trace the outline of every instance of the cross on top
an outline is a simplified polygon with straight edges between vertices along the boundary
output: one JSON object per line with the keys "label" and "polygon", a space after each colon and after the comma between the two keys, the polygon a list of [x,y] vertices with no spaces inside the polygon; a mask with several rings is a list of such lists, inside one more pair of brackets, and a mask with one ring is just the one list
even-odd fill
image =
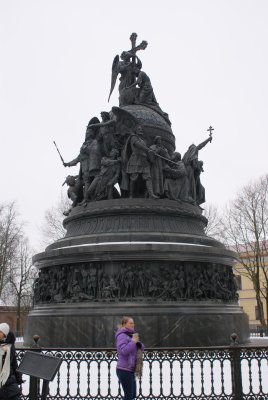
{"label": "cross on top", "polygon": [[132,33],[130,37],[131,45],[131,51],[130,49],[129,53],[132,53],[134,56],[138,50],[145,50],[146,46],[147,48],[148,42],[146,41],[142,41],[137,47],[136,45],[137,35],[136,33]]}
{"label": "cross on top", "polygon": [[211,126],[206,130],[210,132],[209,136],[212,136],[212,131],[215,129]]}

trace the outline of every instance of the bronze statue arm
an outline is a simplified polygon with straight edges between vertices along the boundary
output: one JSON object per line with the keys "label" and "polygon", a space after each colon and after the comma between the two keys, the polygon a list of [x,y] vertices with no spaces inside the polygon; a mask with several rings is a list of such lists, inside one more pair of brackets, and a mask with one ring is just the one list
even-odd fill
{"label": "bronze statue arm", "polygon": [[107,126],[110,125],[115,124],[116,121],[112,119],[111,120],[104,122],[102,122],[94,124],[89,125],[88,128],[97,127]]}
{"label": "bronze statue arm", "polygon": [[127,87],[126,88],[126,89],[131,88],[137,85],[141,86],[142,80],[140,72],[135,82],[129,86]]}
{"label": "bronze statue arm", "polygon": [[138,84],[138,80],[137,79],[134,83],[127,87],[125,88],[127,89],[131,88],[137,85]]}
{"label": "bronze statue arm", "polygon": [[138,140],[137,139],[134,143],[134,146],[139,148],[148,152],[150,152],[148,151],[152,152],[154,151],[150,149],[145,145],[144,145]]}
{"label": "bronze statue arm", "polygon": [[201,150],[202,148],[206,146],[206,144],[212,141],[212,136],[210,136],[210,137],[198,145],[197,146],[197,150]]}
{"label": "bronze statue arm", "polygon": [[69,166],[67,167],[75,166],[79,163],[77,162],[80,162],[80,155],[77,156],[79,157],[77,157],[73,160],[69,162],[65,163],[64,164],[65,167]]}
{"label": "bronze statue arm", "polygon": [[161,148],[159,152],[159,154],[168,159],[170,159],[170,156],[166,148]]}

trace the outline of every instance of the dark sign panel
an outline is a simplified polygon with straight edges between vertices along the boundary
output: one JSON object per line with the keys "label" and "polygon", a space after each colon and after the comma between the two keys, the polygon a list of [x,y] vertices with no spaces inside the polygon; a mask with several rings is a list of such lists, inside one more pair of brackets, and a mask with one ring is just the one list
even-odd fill
{"label": "dark sign panel", "polygon": [[62,360],[61,358],[42,354],[37,352],[27,351],[24,356],[17,370],[22,373],[28,375],[38,378],[47,380],[48,381],[52,381],[60,367]]}

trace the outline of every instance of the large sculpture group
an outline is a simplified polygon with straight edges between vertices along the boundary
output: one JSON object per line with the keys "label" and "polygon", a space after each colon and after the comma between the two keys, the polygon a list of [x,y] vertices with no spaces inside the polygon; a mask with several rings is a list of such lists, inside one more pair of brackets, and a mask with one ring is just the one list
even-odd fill
{"label": "large sculpture group", "polygon": [[230,302],[237,300],[237,288],[234,275],[231,267],[212,264],[194,264],[189,262],[181,263],[163,263],[153,262],[149,268],[141,262],[135,262],[126,264],[122,262],[117,265],[116,272],[110,273],[103,263],[96,265],[92,263],[69,266],[61,266],[51,269],[47,268],[41,270],[34,286],[34,297],[35,303],[93,301],[104,301],[108,300],[125,301],[138,301],[144,298],[163,301],[208,300]]}
{"label": "large sculpture group", "polygon": [[68,184],[68,195],[72,202],[72,207],[64,214],[68,215],[72,208],[80,204],[85,205],[89,202],[122,197],[136,197],[157,199],[164,198],[201,205],[205,200],[205,190],[200,181],[200,175],[203,170],[203,162],[198,159],[198,152],[208,143],[212,140],[211,129],[209,138],[197,146],[192,144],[181,159],[180,152],[170,152],[165,146],[160,135],[155,137],[153,143],[147,143],[143,132],[143,128],[132,114],[124,109],[124,106],[136,104],[143,105],[154,110],[170,123],[167,114],[162,111],[156,100],[149,77],[141,70],[142,64],[136,53],[148,45],[145,41],[136,47],[137,34],[132,34],[130,38],[132,45],[131,49],[122,53],[120,62],[119,55],[115,57],[112,68],[112,78],[110,96],[113,91],[118,74],[120,74],[119,95],[119,107],[113,107],[111,112],[101,112],[101,122],[96,116],[90,120],[86,130],[85,139],[76,158],[67,163],[63,161],[64,167],[70,167],[80,164],[79,174],[76,176],[68,175],[64,183]]}

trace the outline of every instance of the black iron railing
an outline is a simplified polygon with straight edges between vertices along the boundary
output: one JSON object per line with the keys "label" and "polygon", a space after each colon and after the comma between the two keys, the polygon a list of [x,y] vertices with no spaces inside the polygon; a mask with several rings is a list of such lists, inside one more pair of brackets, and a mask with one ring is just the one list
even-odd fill
{"label": "black iron railing", "polygon": [[[147,349],[144,354],[144,370],[142,380],[138,382],[138,394],[137,399],[202,399],[233,400],[252,399],[264,400],[268,399],[268,347],[241,347],[235,344],[229,347],[191,348]],[[60,369],[54,380],[50,385],[48,398],[53,399],[122,399],[122,392],[116,376],[116,365],[117,355],[115,349],[80,349],[42,349],[42,353],[62,357],[63,361]],[[29,399],[29,379],[23,385],[23,399]],[[17,349],[17,356],[20,360],[27,349]]]}
{"label": "black iron railing", "polygon": [[268,329],[266,328],[259,327],[255,329],[250,329],[250,336],[253,337],[267,337],[268,335]]}

